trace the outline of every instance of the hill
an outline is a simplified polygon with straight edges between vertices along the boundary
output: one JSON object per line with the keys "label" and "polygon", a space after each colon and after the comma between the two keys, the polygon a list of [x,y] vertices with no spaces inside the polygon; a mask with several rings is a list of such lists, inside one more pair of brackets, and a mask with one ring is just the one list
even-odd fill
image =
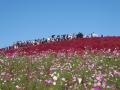
{"label": "hill", "polygon": [[54,41],[41,42],[23,43],[19,43],[9,47],[10,48],[5,48],[1,49],[0,62],[0,90],[120,90],[120,36],[115,36],[117,37],[103,37],[81,38],[76,38]]}

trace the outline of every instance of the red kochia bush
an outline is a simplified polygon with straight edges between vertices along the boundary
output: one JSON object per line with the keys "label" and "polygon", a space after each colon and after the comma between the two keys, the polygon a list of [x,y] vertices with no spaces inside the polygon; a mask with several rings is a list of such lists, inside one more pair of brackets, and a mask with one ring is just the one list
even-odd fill
{"label": "red kochia bush", "polygon": [[45,51],[51,50],[55,52],[64,51],[71,51],[69,50],[76,51],[81,51],[79,52],[86,50],[99,50],[103,49],[106,50],[110,49],[112,51],[115,49],[120,50],[120,36],[113,36],[109,37],[101,37],[85,38],[76,38],[74,39],[61,41],[57,42],[58,41],[54,42],[50,42],[42,44],[41,43],[38,45],[25,45],[22,47],[17,48],[19,49],[11,49],[6,51],[0,50],[3,54],[4,51],[4,54],[12,55],[16,53],[19,54],[23,54],[28,55],[40,53],[40,52]]}

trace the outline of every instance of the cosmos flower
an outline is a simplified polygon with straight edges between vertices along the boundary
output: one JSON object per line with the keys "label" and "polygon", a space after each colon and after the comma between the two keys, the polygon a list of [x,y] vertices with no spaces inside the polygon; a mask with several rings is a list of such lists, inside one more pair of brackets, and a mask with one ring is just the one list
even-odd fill
{"label": "cosmos flower", "polygon": [[90,90],[101,90],[100,87],[95,87]]}
{"label": "cosmos flower", "polygon": [[17,85],[16,86],[17,90],[23,90],[22,87],[21,87]]}
{"label": "cosmos flower", "polygon": [[76,78],[78,79],[78,83],[81,84],[82,80],[82,78]]}
{"label": "cosmos flower", "polygon": [[64,78],[60,79],[63,81],[66,81],[66,79]]}
{"label": "cosmos flower", "polygon": [[74,77],[72,78],[74,82],[75,81],[77,80],[77,77]]}
{"label": "cosmos flower", "polygon": [[106,83],[104,82],[102,82],[102,87],[105,88],[106,88]]}
{"label": "cosmos flower", "polygon": [[54,82],[51,80],[45,80],[43,81],[47,84],[50,84]]}
{"label": "cosmos flower", "polygon": [[53,82],[53,85],[56,85],[56,82]]}
{"label": "cosmos flower", "polygon": [[56,81],[58,80],[58,77],[57,76],[53,76],[53,80]]}
{"label": "cosmos flower", "polygon": [[101,74],[97,74],[96,76],[96,80],[101,81],[103,77],[103,75]]}

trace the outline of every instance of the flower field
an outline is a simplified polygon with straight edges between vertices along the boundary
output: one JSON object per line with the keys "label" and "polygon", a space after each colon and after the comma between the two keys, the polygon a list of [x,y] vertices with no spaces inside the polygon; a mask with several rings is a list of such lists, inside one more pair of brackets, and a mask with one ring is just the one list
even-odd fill
{"label": "flower field", "polygon": [[21,47],[17,49],[13,49],[6,51],[0,50],[1,51],[0,62],[0,90],[120,90],[120,37],[106,37],[102,38],[88,38],[76,39],[58,42],[54,42],[37,45],[27,45],[23,47]]}
{"label": "flower field", "polygon": [[5,64],[1,64],[0,69],[1,74],[0,77],[1,78],[0,83],[0,89],[3,90],[119,90],[120,88],[120,56],[115,56],[111,54],[96,53],[91,53],[89,52],[84,55],[80,55],[75,52],[73,53],[68,53],[70,54],[62,53],[57,53],[59,54],[51,53],[47,53],[41,54],[38,56],[32,56],[28,57],[24,56],[15,56],[17,57],[11,59],[7,58],[1,56],[0,62],[4,63]]}

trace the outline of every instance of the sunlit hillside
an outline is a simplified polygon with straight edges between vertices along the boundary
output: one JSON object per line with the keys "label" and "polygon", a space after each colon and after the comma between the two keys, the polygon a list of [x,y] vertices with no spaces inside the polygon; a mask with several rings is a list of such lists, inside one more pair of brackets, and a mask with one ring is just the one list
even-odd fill
{"label": "sunlit hillside", "polygon": [[30,43],[20,44],[19,43],[15,45],[8,48],[2,48],[0,51],[0,90],[120,90],[120,36],[112,36],[110,37],[99,37],[83,38],[61,39],[54,41],[51,40],[43,42],[38,42],[38,41]]}

